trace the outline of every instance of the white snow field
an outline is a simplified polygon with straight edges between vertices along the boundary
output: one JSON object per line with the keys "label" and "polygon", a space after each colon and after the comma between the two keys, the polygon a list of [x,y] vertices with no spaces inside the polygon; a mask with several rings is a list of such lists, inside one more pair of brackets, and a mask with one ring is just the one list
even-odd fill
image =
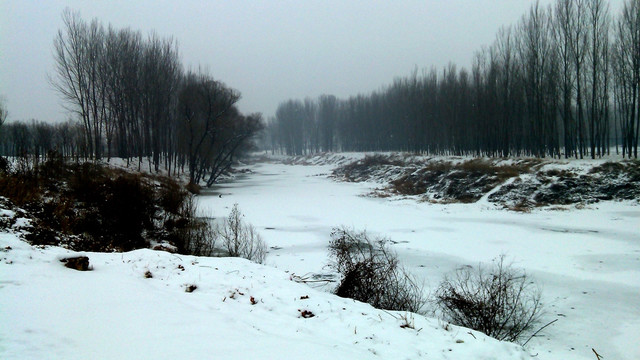
{"label": "white snow field", "polygon": [[[497,341],[482,334],[451,326],[447,330],[442,322],[417,315],[377,310],[366,304],[344,299],[291,280],[291,275],[274,268],[255,264],[243,259],[223,258],[200,258],[150,250],[141,250],[125,253],[87,253],[94,270],[82,272],[63,267],[59,260],[76,254],[60,248],[34,248],[11,234],[0,234],[1,257],[0,298],[0,359],[332,359],[527,359],[529,355],[516,345]],[[190,284],[198,287],[191,293],[184,291]],[[148,270],[153,278],[144,277]],[[408,323],[414,328],[400,327]]]}
{"label": "white snow field", "polygon": [[[596,359],[593,348],[607,360],[640,360],[640,207],[631,203],[609,202],[561,211],[540,209],[527,214],[501,210],[488,203],[435,205],[410,199],[362,197],[379,183],[339,183],[327,177],[333,165],[299,165],[259,164],[248,166],[253,172],[221,185],[199,199],[203,216],[224,217],[236,202],[248,222],[254,225],[271,248],[264,267],[242,259],[198,258],[145,249],[126,253],[87,253],[94,270],[85,273],[63,267],[59,260],[74,253],[57,247],[35,248],[19,240],[15,234],[0,234],[0,359],[431,359]],[[420,315],[377,310],[366,304],[330,295],[330,285],[318,288],[292,281],[296,276],[309,277],[316,274],[329,274],[327,248],[332,227],[345,226],[393,239],[399,258],[412,273],[425,280],[425,292],[435,289],[444,275],[463,265],[478,265],[504,253],[516,266],[526,269],[542,288],[547,321],[558,320],[530,341],[526,349]],[[198,286],[192,293],[184,292],[188,285]],[[415,329],[400,327],[408,321]],[[148,270],[154,277],[144,278]]]}

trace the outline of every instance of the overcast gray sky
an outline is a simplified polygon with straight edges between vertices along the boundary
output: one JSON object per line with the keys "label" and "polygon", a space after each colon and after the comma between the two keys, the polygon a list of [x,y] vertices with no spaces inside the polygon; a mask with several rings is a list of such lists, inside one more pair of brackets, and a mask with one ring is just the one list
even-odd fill
{"label": "overcast gray sky", "polygon": [[[164,37],[173,36],[178,42],[183,63],[186,68],[206,67],[215,78],[240,91],[243,95],[238,107],[244,112],[261,112],[267,117],[273,114],[279,102],[292,98],[316,97],[322,94],[333,94],[340,97],[369,92],[391,82],[394,77],[409,75],[414,68],[442,67],[450,61],[468,67],[475,51],[492,42],[499,27],[517,22],[534,0],[462,0],[384,1],[361,0],[329,1],[296,0],[286,1],[235,1],[89,0],[0,0],[0,95],[5,98],[10,120],[62,121],[68,117],[61,105],[59,98],[47,81],[47,73],[53,73],[52,43],[57,30],[62,27],[61,15],[65,6],[78,11],[85,20],[96,18],[120,28],[127,27],[147,33],[153,29]],[[541,5],[549,4],[553,0],[542,0]],[[612,7],[623,0],[612,0]]]}

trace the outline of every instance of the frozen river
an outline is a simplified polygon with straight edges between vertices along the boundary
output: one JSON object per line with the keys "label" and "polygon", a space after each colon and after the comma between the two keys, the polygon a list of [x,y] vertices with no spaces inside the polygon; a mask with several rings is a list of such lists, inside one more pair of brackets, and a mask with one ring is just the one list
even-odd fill
{"label": "frozen river", "polygon": [[445,275],[460,266],[487,262],[504,253],[515,266],[524,268],[542,287],[547,321],[559,319],[530,342],[529,351],[539,359],[594,359],[592,347],[607,359],[636,359],[640,358],[640,266],[640,207],[625,203],[602,203],[578,210],[536,210],[531,213],[518,213],[499,209],[489,203],[435,205],[411,199],[363,197],[379,184],[337,182],[329,178],[332,166],[312,166],[269,164],[258,164],[248,167],[254,172],[242,176],[232,182],[218,185],[211,195],[200,197],[200,207],[206,216],[225,217],[234,203],[238,204],[247,221],[255,226],[271,248],[266,264],[300,275],[327,273],[327,247],[332,228],[344,226],[389,238],[407,268],[426,282],[426,290],[433,290]]}

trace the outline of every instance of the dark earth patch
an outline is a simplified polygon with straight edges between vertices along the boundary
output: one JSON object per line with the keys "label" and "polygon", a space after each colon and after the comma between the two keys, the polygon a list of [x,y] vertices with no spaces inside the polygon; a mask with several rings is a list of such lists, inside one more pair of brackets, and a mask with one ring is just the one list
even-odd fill
{"label": "dark earth patch", "polygon": [[590,204],[601,201],[622,200],[640,200],[640,162],[631,160],[605,163],[592,167],[584,174],[571,169],[561,169],[541,170],[548,162],[538,159],[522,159],[507,163],[501,160],[477,159],[455,162],[433,159],[404,161],[401,157],[395,156],[375,155],[334,169],[332,176],[337,179],[350,182],[375,181],[387,185],[382,189],[375,190],[374,196],[381,197],[381,194],[421,196],[424,200],[442,203],[474,203],[491,192],[487,200],[511,209],[525,211],[534,207],[556,205]]}

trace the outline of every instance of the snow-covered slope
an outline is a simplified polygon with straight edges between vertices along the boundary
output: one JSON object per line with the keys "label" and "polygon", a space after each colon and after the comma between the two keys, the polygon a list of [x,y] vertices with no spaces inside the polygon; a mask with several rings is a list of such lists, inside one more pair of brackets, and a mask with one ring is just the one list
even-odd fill
{"label": "snow-covered slope", "polygon": [[[530,356],[515,344],[496,341],[481,334],[417,315],[377,310],[368,305],[337,297],[291,280],[291,275],[277,269],[252,263],[242,259],[191,257],[150,250],[140,250],[127,253],[86,253],[94,270],[85,272],[66,268],[60,263],[61,258],[78,255],[57,247],[35,248],[19,240],[16,235],[3,233],[0,239],[0,359],[409,359],[524,359]],[[184,291],[190,285],[198,286],[192,293]],[[414,328],[401,327],[409,322]],[[149,271],[152,278],[144,277]]]}

